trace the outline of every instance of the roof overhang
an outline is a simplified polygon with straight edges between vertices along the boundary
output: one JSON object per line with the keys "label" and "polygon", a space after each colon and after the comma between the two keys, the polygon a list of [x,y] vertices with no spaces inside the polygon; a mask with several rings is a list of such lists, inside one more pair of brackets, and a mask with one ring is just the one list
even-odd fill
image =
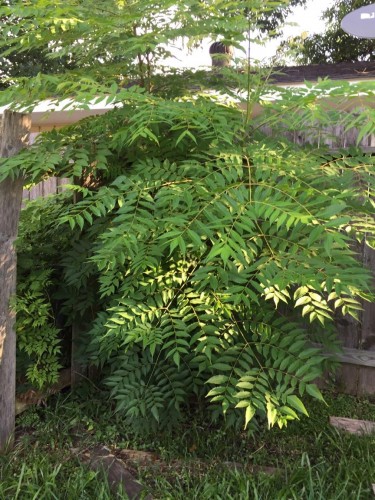
{"label": "roof overhang", "polygon": [[[114,108],[114,105],[102,103],[89,105],[89,109],[80,109],[71,101],[65,100],[57,105],[49,101],[44,101],[38,104],[31,112],[31,132],[40,132],[54,128],[58,128],[72,124],[87,117],[103,114]],[[2,115],[8,106],[0,107],[0,115]]]}

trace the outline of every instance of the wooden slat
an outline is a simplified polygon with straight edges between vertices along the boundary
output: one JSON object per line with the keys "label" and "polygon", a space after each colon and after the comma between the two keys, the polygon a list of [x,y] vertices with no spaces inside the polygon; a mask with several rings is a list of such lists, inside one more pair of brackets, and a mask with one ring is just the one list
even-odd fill
{"label": "wooden slat", "polygon": [[[361,366],[357,366],[356,369],[358,373],[358,379],[357,377],[358,382],[356,396],[362,396],[375,395],[375,373],[374,368]],[[348,365],[350,364],[344,365],[351,368],[355,368],[355,365]]]}
{"label": "wooden slat", "polygon": [[[361,144],[360,148],[363,153],[367,153],[371,154],[375,153],[375,146],[362,146]],[[340,151],[343,148],[334,147],[330,147],[329,146],[328,151],[332,153],[336,153]],[[353,144],[349,144],[347,147],[350,145],[355,145],[355,143]],[[324,148],[323,148],[324,150],[326,149]]]}
{"label": "wooden slat", "polygon": [[[375,303],[363,302],[363,310],[361,316],[362,331],[361,332],[361,347],[367,350],[374,350],[375,355]],[[375,250],[371,248],[367,245],[364,245],[362,254],[363,260],[365,266],[372,271],[373,280],[372,281],[372,286],[375,291]]]}
{"label": "wooden slat", "polygon": [[33,187],[29,190],[23,190],[23,200],[33,200],[37,198],[59,193],[64,189],[64,185],[69,183],[69,179],[62,179],[55,177],[50,177]]}
{"label": "wooden slat", "polygon": [[[324,355],[337,359],[340,363],[350,364],[358,366],[365,367],[375,368],[375,351],[370,351],[358,349],[343,347],[342,349],[342,353],[338,353],[324,352]],[[322,345],[317,343],[312,343],[312,347],[322,347]]]}
{"label": "wooden slat", "polygon": [[350,394],[351,395],[356,396],[358,395],[360,372],[363,370],[369,370],[373,373],[373,369],[368,367],[359,367],[355,365],[342,363],[338,369],[335,373],[335,390],[340,393]]}
{"label": "wooden slat", "polygon": [[38,198],[43,196],[43,183],[39,183],[30,190],[30,200],[34,200]]}
{"label": "wooden slat", "polygon": [[[343,354],[335,355],[341,363],[352,364],[357,366],[361,366],[375,368],[375,351],[370,351],[348,348],[343,348]],[[374,376],[375,378],[375,371]]]}
{"label": "wooden slat", "polygon": [[57,180],[57,191],[58,193],[62,192],[65,188],[63,187],[70,183],[69,179],[65,178],[56,178]]}
{"label": "wooden slat", "polygon": [[47,196],[56,194],[57,192],[57,181],[56,177],[50,177],[50,178],[43,181],[43,196]]}
{"label": "wooden slat", "polygon": [[23,191],[22,198],[23,203],[25,203],[25,202],[30,200],[30,194],[29,190],[24,189]]}

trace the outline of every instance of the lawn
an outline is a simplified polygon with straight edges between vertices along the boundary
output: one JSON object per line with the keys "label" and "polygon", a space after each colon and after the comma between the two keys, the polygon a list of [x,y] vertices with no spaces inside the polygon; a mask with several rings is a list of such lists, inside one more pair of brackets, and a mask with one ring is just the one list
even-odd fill
{"label": "lawn", "polygon": [[[155,499],[313,499],[373,499],[372,483],[375,483],[375,435],[359,437],[346,434],[331,427],[328,421],[330,415],[371,420],[375,421],[375,402],[331,393],[324,394],[328,405],[313,401],[307,401],[307,407],[311,416],[289,424],[288,428],[267,430],[263,423],[247,432],[226,431],[223,427],[206,421],[200,411],[194,411],[189,422],[182,422],[179,427],[148,437],[131,435],[125,427],[120,415],[114,413],[107,401],[95,392],[88,397],[87,393],[63,394],[49,400],[46,407],[31,408],[18,417],[16,446],[12,453],[0,458],[0,499],[97,499],[126,498],[125,494],[111,492],[105,477],[89,469],[82,461],[82,456],[99,444],[106,445],[114,454],[125,461],[128,468]],[[137,450],[142,453],[130,453],[123,450]]]}

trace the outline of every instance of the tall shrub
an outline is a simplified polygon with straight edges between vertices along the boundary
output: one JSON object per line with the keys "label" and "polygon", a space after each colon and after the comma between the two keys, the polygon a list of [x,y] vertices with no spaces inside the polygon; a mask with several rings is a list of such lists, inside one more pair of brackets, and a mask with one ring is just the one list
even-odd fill
{"label": "tall shrub", "polygon": [[[257,5],[244,13],[242,3],[221,4],[193,3],[193,7],[175,6],[173,24],[147,25],[151,9],[124,12],[121,2],[111,2],[117,17],[94,17],[86,9],[93,4],[84,2],[78,6],[63,6],[64,22],[49,10],[35,25],[29,39],[36,46],[47,35],[57,40],[56,51],[71,52],[87,66],[88,77],[73,81],[71,73],[24,82],[25,102],[56,93],[60,99],[70,92],[78,103],[88,103],[93,97],[117,104],[117,108],[99,117],[88,119],[68,128],[44,134],[32,148],[1,165],[3,176],[22,171],[34,182],[50,175],[71,176],[76,203],[65,201],[57,222],[66,231],[74,231],[73,243],[58,260],[62,268],[57,293],[71,322],[78,313],[90,312],[86,358],[102,366],[111,395],[132,426],[142,430],[177,422],[192,398],[208,401],[213,416],[225,415],[228,424],[247,426],[256,414],[266,417],[269,426],[282,425],[306,412],[301,398],[306,394],[323,399],[313,381],[322,373],[327,360],[317,342],[331,348],[337,343],[329,325],[336,309],[355,316],[360,307],[359,301],[370,297],[370,276],[356,259],[352,247],[353,238],[361,239],[372,231],[373,158],[357,151],[332,153],[319,149],[297,147],[284,139],[288,128],[316,128],[318,123],[340,118],[337,112],[320,104],[324,95],[347,96],[354,91],[337,85],[329,89],[325,82],[307,90],[282,93],[266,86],[250,70],[234,72],[230,70],[200,80],[202,88],[208,82],[218,90],[205,92],[190,88],[178,93],[168,80],[145,70],[153,51],[157,53],[164,36],[192,35],[221,32],[235,44],[247,37]],[[97,56],[106,43],[115,56],[127,45],[129,73],[138,64],[136,84],[123,88],[114,76],[113,60],[99,73]],[[110,23],[136,22],[134,15],[146,30],[108,31]],[[261,102],[269,112],[253,120],[252,108]],[[361,114],[346,126],[369,127]],[[280,128],[277,136],[263,134],[265,125],[270,129]],[[78,9],[81,17],[67,16],[66,9]],[[245,103],[246,113],[241,112],[234,98]],[[71,41],[79,33],[86,44]],[[50,30],[54,19],[58,37]],[[156,80],[164,85],[152,87]]]}

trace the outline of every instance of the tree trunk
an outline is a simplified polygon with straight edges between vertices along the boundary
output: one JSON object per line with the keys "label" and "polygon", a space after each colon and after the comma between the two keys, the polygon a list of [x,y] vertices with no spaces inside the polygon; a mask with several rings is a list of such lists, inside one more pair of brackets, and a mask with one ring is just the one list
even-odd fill
{"label": "tree trunk", "polygon": [[[16,291],[16,255],[14,244],[17,235],[19,218],[22,200],[23,181],[20,177],[13,180],[9,178],[0,183],[0,453],[13,445],[15,418],[16,341],[15,324],[15,312],[10,304],[10,300]],[[31,121],[30,117],[23,114],[6,111],[3,116],[0,147],[0,157],[9,157],[14,155],[27,145]]]}

